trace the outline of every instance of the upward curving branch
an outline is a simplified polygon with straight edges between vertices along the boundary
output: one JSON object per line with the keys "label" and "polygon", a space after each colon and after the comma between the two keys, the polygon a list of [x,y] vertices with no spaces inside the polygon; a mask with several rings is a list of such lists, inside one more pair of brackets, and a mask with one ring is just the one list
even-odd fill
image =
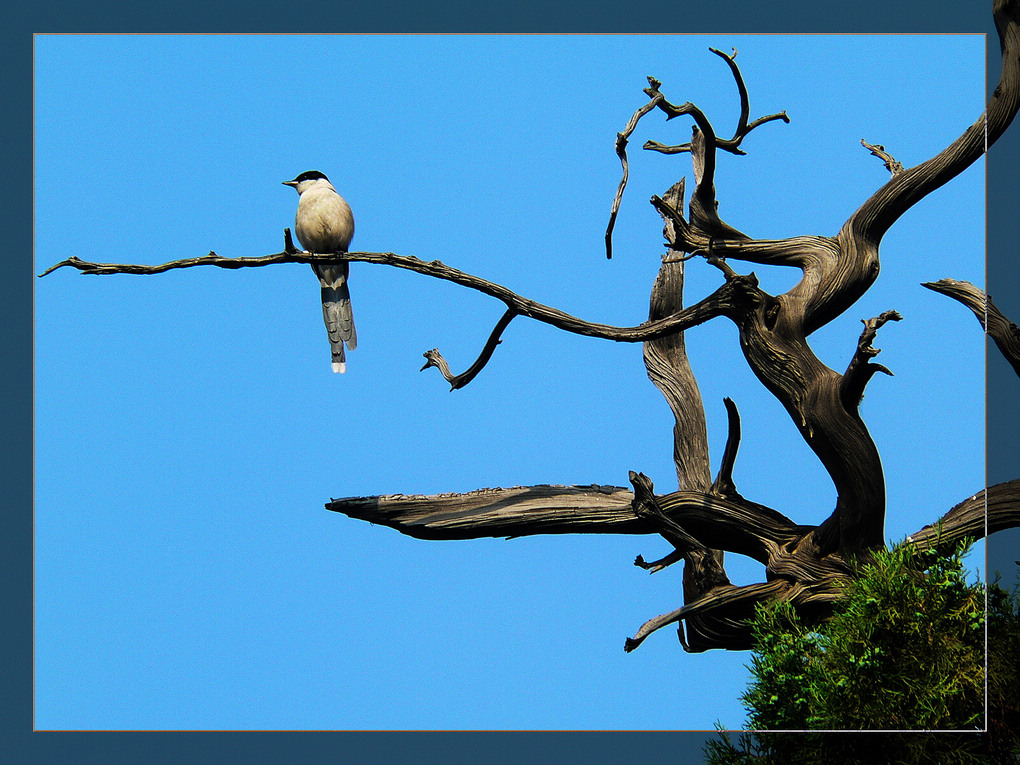
{"label": "upward curving branch", "polygon": [[901,215],[926,196],[956,176],[986,152],[1008,128],[1020,107],[1020,58],[1015,54],[1020,47],[1020,8],[1015,0],[994,0],[993,14],[1000,41],[1002,64],[1000,78],[984,113],[956,140],[932,158],[918,165],[894,174],[892,178],[859,207],[847,221],[841,234],[876,247],[885,233]]}

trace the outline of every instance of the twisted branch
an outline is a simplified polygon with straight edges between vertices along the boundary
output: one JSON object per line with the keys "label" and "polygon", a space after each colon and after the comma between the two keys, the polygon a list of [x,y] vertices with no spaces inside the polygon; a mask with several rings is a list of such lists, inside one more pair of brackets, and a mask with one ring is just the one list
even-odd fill
{"label": "twisted branch", "polygon": [[605,235],[606,253],[607,259],[612,259],[612,234],[624,191],[629,178],[629,163],[626,150],[629,139],[642,117],[656,107],[659,100],[663,98],[657,88],[662,84],[657,80],[648,76],[649,88],[645,92],[652,92],[651,100],[636,111],[631,117],[623,131],[617,134],[615,146],[616,152],[622,162],[622,176],[612,205],[610,217]]}

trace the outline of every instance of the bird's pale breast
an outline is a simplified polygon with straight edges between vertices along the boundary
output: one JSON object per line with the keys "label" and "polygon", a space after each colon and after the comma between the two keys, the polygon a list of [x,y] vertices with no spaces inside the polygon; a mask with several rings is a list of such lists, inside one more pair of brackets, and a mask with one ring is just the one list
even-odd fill
{"label": "bird's pale breast", "polygon": [[302,246],[309,251],[320,253],[328,253],[347,250],[353,237],[354,229],[353,215],[346,201],[331,189],[310,190],[301,195],[295,226],[297,236]]}

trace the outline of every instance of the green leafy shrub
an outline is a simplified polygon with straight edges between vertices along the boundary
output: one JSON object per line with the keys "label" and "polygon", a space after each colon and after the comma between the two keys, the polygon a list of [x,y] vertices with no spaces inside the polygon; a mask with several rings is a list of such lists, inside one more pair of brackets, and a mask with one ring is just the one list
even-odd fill
{"label": "green leafy shrub", "polygon": [[1020,617],[1016,599],[994,584],[988,589],[989,667],[989,734],[976,733],[985,727],[985,587],[967,583],[961,559],[967,547],[962,545],[949,557],[905,546],[877,553],[862,567],[828,620],[818,625],[805,624],[787,602],[760,607],[753,624],[755,647],[750,666],[753,678],[742,700],[748,711],[748,727],[758,730],[871,731],[976,731],[972,733],[777,733],[714,738],[706,747],[709,763],[829,762],[954,763],[1018,763],[1017,730],[1020,725],[1020,695],[1017,666],[1020,649]]}

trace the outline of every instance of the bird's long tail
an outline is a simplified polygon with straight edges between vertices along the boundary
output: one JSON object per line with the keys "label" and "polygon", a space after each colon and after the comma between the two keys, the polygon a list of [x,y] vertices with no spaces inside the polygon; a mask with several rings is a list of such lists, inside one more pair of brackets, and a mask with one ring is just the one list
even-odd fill
{"label": "bird's long tail", "polygon": [[333,372],[342,373],[346,371],[345,354],[345,343],[348,350],[357,348],[357,339],[349,290],[347,283],[346,273],[339,273],[340,269],[329,268],[316,271],[320,280],[323,316],[331,347]]}

